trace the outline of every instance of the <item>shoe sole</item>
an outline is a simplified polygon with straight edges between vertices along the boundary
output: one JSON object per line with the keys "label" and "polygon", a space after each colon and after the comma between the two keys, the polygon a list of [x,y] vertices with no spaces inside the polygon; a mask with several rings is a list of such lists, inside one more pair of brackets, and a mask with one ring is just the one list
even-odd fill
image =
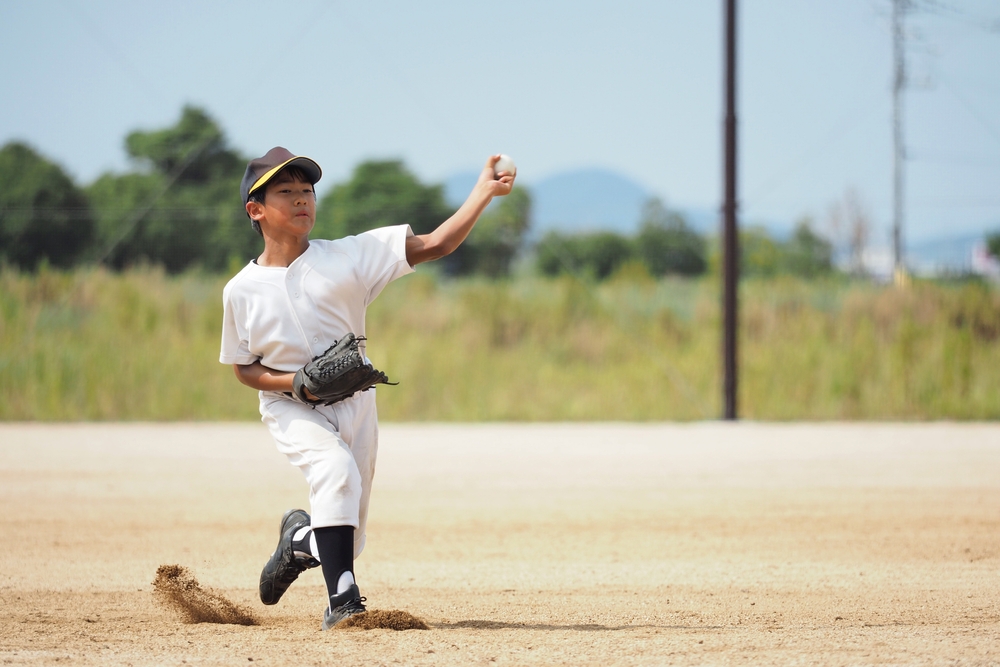
{"label": "shoe sole", "polygon": [[[281,548],[281,544],[285,534],[289,527],[289,521],[292,516],[298,514],[302,514],[307,521],[311,521],[310,515],[302,509],[289,509],[283,516],[279,525],[279,541],[274,553],[277,553]],[[283,592],[273,601],[265,601],[262,595],[260,599],[262,603],[270,606],[278,603],[285,593]]]}
{"label": "shoe sole", "polygon": [[367,609],[362,609],[336,616],[336,621],[330,622],[331,618],[324,617],[321,627],[321,631],[327,631],[335,627],[337,624],[346,619],[362,613],[366,613]]}
{"label": "shoe sole", "polygon": [[328,616],[325,610],[323,620],[321,627],[322,631],[326,631],[334,627],[340,622],[350,617],[367,611],[364,605],[366,598],[362,597],[359,589],[355,583],[345,592],[347,595],[347,600]]}

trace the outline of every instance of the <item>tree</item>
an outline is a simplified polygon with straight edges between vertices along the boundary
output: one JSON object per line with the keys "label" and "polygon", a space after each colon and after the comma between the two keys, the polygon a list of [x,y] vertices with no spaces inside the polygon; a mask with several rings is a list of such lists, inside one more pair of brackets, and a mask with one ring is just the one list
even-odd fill
{"label": "tree", "polygon": [[518,186],[508,195],[498,199],[483,213],[469,237],[453,254],[444,260],[449,271],[456,274],[478,274],[493,278],[509,275],[512,262],[523,244],[524,237],[530,227],[531,197],[528,189]]}
{"label": "tree", "polygon": [[318,203],[316,227],[313,236],[317,238],[338,238],[385,226],[409,224],[416,234],[429,233],[455,211],[445,203],[442,185],[423,186],[405,167],[400,160],[363,162],[356,167],[349,181],[335,185]]}
{"label": "tree", "polygon": [[176,175],[177,182],[201,185],[215,180],[229,178],[238,171],[241,179],[247,161],[227,148],[222,130],[205,111],[191,106],[184,106],[181,117],[175,126],[161,130],[148,132],[134,131],[126,137],[125,144],[129,157],[163,175]]}
{"label": "tree", "polygon": [[545,275],[555,276],[564,273],[578,275],[583,274],[599,280],[607,278],[633,257],[633,245],[630,240],[617,233],[604,231],[584,234],[566,235],[551,230],[538,244],[536,250],[537,256],[536,260],[539,271]]}
{"label": "tree", "polygon": [[784,270],[790,274],[808,278],[816,277],[830,273],[833,266],[833,248],[831,243],[814,232],[812,220],[806,216],[798,221],[792,236],[784,246]]}
{"label": "tree", "polygon": [[78,260],[87,249],[94,231],[94,219],[84,193],[76,186],[60,166],[44,158],[23,142],[11,142],[0,150],[0,260],[31,271],[43,262],[59,267],[68,267]]}
{"label": "tree", "polygon": [[548,232],[536,245],[536,265],[540,273],[547,276],[554,276],[566,273],[576,273],[582,270],[582,262],[574,248],[574,238],[553,230]]}
{"label": "tree", "polygon": [[1000,259],[1000,231],[986,234],[985,240],[987,249],[990,254],[996,258]]}
{"label": "tree", "polygon": [[828,217],[829,225],[835,240],[839,241],[846,235],[846,245],[849,255],[848,259],[850,271],[856,275],[863,275],[868,272],[864,262],[872,228],[871,218],[857,191],[852,188],[846,190],[840,201],[833,203],[830,208]]}
{"label": "tree", "polygon": [[740,230],[739,235],[740,274],[746,276],[758,276],[769,277],[778,274],[782,268],[783,253],[780,244],[772,238],[764,227],[752,226]]}
{"label": "tree", "polygon": [[691,276],[703,274],[707,267],[705,239],[687,226],[686,220],[680,213],[667,210],[660,199],[652,198],[646,202],[643,211],[640,229],[636,238],[636,254],[642,261],[651,275],[658,276],[673,274]]}
{"label": "tree", "polygon": [[87,188],[88,195],[97,214],[97,258],[116,268],[142,261],[160,264],[173,273],[197,264],[209,269],[226,269],[231,259],[245,261],[256,254],[261,242],[247,220],[239,194],[239,184],[248,160],[227,146],[222,130],[203,110],[185,106],[178,123],[169,128],[147,132],[131,132],[125,140],[126,149],[138,169],[122,175],[104,174]]}

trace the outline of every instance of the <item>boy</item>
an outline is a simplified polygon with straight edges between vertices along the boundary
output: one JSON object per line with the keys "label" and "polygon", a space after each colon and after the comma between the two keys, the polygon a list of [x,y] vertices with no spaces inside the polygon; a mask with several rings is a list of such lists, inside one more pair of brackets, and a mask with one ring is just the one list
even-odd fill
{"label": "boy", "polygon": [[348,333],[364,337],[366,308],[389,282],[412,271],[415,265],[450,254],[462,243],[491,199],[511,192],[515,174],[493,173],[499,154],[489,157],[469,198],[458,211],[429,234],[415,236],[407,224],[383,228],[334,241],[310,241],[316,206],[314,186],[323,175],[317,162],[277,146],[249,163],[240,188],[250,224],[264,238],[264,251],[225,286],[221,363],[231,364],[240,382],[259,391],[260,412],[280,451],[304,473],[310,489],[311,516],[303,510],[288,510],[280,522],[278,546],[261,573],[259,592],[263,604],[275,604],[303,570],[321,565],[329,598],[322,625],[325,631],[342,619],[366,610],[354,577],[353,562],[364,547],[368,504],[377,450],[378,431],[374,391],[363,391],[332,405],[316,404],[306,389],[301,396],[293,393],[293,378],[298,370]]}

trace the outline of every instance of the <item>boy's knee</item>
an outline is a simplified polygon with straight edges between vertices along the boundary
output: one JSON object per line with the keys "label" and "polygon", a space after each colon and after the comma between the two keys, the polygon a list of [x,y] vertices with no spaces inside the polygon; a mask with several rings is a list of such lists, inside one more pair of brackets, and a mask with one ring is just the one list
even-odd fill
{"label": "boy's knee", "polygon": [[309,481],[315,496],[323,498],[328,502],[344,502],[357,506],[360,501],[362,490],[362,480],[356,464],[350,453],[341,448],[335,448],[322,452],[318,452],[313,458],[311,465],[311,472]]}

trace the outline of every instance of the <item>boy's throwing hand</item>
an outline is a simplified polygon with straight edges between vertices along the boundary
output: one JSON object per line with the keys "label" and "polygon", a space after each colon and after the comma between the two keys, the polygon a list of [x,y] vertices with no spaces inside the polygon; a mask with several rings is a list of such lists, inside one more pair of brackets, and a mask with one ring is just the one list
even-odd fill
{"label": "boy's throwing hand", "polygon": [[453,215],[432,232],[407,238],[406,243],[406,258],[411,266],[438,259],[451,253],[465,240],[483,211],[494,197],[508,195],[512,190],[516,174],[504,171],[496,172],[494,168],[503,154],[495,154],[488,158],[472,191],[466,201]]}
{"label": "boy's throwing hand", "polygon": [[[505,187],[492,191],[492,196],[503,196],[510,193],[516,176],[516,167],[513,167],[513,162],[509,157],[502,154],[497,154],[489,157],[479,178],[480,183],[487,180]],[[509,166],[513,171],[506,171]],[[495,170],[499,167],[500,171]]]}

